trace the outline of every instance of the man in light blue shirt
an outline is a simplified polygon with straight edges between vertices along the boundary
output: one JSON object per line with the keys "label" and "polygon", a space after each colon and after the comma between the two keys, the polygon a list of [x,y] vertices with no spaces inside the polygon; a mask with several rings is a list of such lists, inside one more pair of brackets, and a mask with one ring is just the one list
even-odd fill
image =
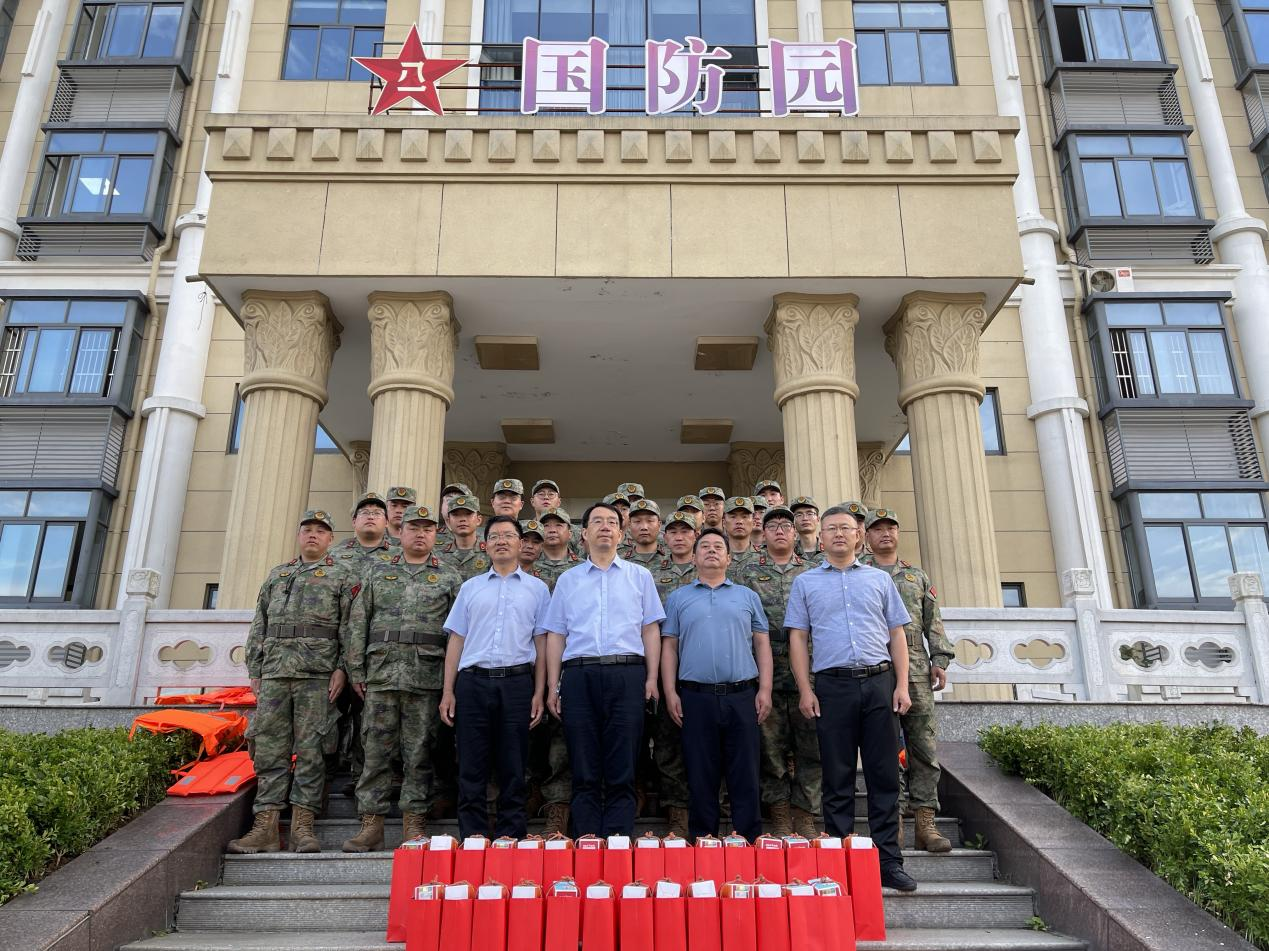
{"label": "man in light blue shirt", "polygon": [[718,835],[720,781],[725,768],[733,827],[752,842],[762,831],[759,785],[759,726],[770,712],[773,669],[766,613],[755,591],[725,579],[731,557],[727,538],[719,529],[707,528],[695,542],[694,553],[698,579],[668,596],[662,634],[662,681],[668,713],[680,725],[689,790],[688,838]]}
{"label": "man in light blue shirt", "polygon": [[[815,720],[821,750],[825,831],[843,837],[853,832],[856,762],[861,759],[867,785],[870,831],[879,851],[883,885],[905,891],[915,890],[916,882],[904,871],[898,836],[899,750],[899,715],[908,711],[908,650],[904,625],[911,619],[893,582],[885,572],[858,563],[854,557],[864,530],[865,506],[855,501],[826,509],[821,518],[821,538],[825,548],[825,561],[794,579],[784,620],[789,633],[790,664],[799,690],[801,715]],[[810,681],[812,648],[816,680],[813,688]]]}
{"label": "man in light blue shirt", "polygon": [[[445,723],[456,727],[458,770],[458,822],[461,837],[479,834],[523,838],[527,833],[525,777],[528,759],[529,729],[543,717],[546,667],[544,620],[550,597],[546,584],[519,568],[522,528],[514,516],[496,515],[485,525],[485,547],[492,563],[491,569],[464,582],[443,627],[449,635],[440,712]],[[486,792],[491,773],[495,773],[499,787],[496,824],[490,831]]]}
{"label": "man in light blue shirt", "polygon": [[633,835],[635,815],[635,767],[642,734],[645,700],[654,704],[659,695],[660,622],[665,616],[649,570],[616,557],[616,548],[621,539],[621,516],[614,506],[601,502],[591,506],[581,520],[589,559],[559,576],[546,617],[548,706],[562,721],[573,775],[571,813],[574,835]]}

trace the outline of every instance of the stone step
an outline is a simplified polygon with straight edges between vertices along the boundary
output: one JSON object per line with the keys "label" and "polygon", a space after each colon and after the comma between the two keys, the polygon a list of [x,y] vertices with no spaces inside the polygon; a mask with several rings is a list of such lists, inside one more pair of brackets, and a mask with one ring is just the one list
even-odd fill
{"label": "stone step", "polygon": [[[181,894],[176,922],[182,932],[215,931],[371,931],[385,927],[388,899],[388,885],[359,883],[339,885],[221,886]],[[1023,928],[1034,913],[1034,894],[1031,889],[989,882],[938,882],[926,884],[913,893],[886,892],[886,918],[888,927],[903,928],[937,927],[961,920],[980,928]]]}
{"label": "stone step", "polygon": [[[331,796],[328,801],[328,805],[320,817],[325,819],[346,818],[358,818],[358,812],[355,799],[341,796]],[[855,801],[855,812],[857,816],[867,816],[867,802],[864,794],[860,792]],[[540,826],[545,822],[545,810],[541,814],[530,820],[530,832],[540,831]],[[668,819],[648,816],[639,820],[640,822],[664,825]],[[393,818],[400,818],[401,813],[395,804],[396,798],[394,793],[388,815]],[[454,820],[436,820],[440,821],[456,821]],[[724,811],[724,818],[728,815]]]}
{"label": "stone step", "polygon": [[[313,933],[182,932],[149,939],[124,946],[123,951],[400,951],[403,945],[386,943],[382,930],[365,932]],[[1081,941],[1063,936],[1021,929],[996,929],[976,928],[954,929],[920,929],[888,928],[886,942],[859,942],[858,951],[1085,951],[1086,945]]]}
{"label": "stone step", "polygon": [[[357,819],[319,819],[315,824],[317,835],[324,851],[338,851],[345,840],[352,837],[359,831],[360,825]],[[940,817],[935,820],[939,831],[948,838],[954,848],[962,846],[959,821],[953,818]],[[390,850],[401,842],[401,820],[389,818],[385,823],[385,844]],[[636,821],[635,834],[641,835],[648,831],[664,835],[666,825],[660,820],[645,819]],[[452,820],[429,821],[428,828],[430,834],[446,833],[457,836],[457,822]],[[904,840],[901,844],[903,848],[911,849],[913,845],[914,825],[911,820],[905,820]],[[854,832],[860,835],[869,835],[867,821],[857,816]],[[531,824],[530,833],[535,830]]]}
{"label": "stone step", "polygon": [[[269,886],[303,884],[331,884],[386,883],[390,881],[392,852],[357,854],[332,853],[308,854],[281,853],[250,855],[225,855],[222,884]],[[904,854],[905,869],[920,882],[992,881],[994,877],[994,861],[992,852],[959,849],[937,855],[908,849]]]}

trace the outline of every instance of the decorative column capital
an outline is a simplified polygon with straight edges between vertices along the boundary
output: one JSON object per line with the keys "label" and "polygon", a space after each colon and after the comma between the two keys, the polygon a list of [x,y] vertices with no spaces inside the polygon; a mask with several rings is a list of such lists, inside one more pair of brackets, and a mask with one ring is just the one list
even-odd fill
{"label": "decorative column capital", "polygon": [[356,440],[348,442],[348,459],[354,470],[357,484],[357,491],[359,495],[367,491],[368,483],[368,472],[371,456],[371,442],[363,440]]}
{"label": "decorative column capital", "polygon": [[448,408],[455,398],[452,385],[460,325],[453,315],[453,298],[445,291],[427,293],[375,292],[369,295],[368,317],[371,330],[371,382],[367,392],[373,401],[383,391],[395,389],[423,390],[442,400]]}
{"label": "decorative column capital", "polygon": [[244,292],[241,315],[244,331],[244,375],[240,385],[240,394],[244,397],[254,390],[264,388],[290,390],[306,396],[324,407],[327,399],[326,383],[335,351],[339,348],[342,328],[333,315],[328,298],[317,291],[287,292],[249,290]]}
{"label": "decorative column capital", "polygon": [[857,295],[825,295],[782,293],[773,297],[773,308],[764,325],[769,350],[773,353],[775,371],[775,402],[782,407],[791,397],[817,391],[831,391],[845,394],[854,400],[859,392],[855,379],[854,331],[859,319]]}
{"label": "decorative column capital", "polygon": [[444,482],[459,482],[468,486],[479,499],[486,500],[492,493],[492,486],[496,480],[506,475],[509,463],[505,443],[491,442],[446,442],[444,446],[443,458]]}
{"label": "decorative column capital", "polygon": [[731,493],[735,495],[747,495],[759,480],[772,479],[786,485],[787,481],[785,469],[785,450],[782,443],[732,442],[727,460]]}
{"label": "decorative column capital", "polygon": [[979,374],[979,340],[987,321],[984,294],[952,294],[918,291],[905,296],[898,310],[884,326],[886,350],[896,365],[900,382],[899,403],[904,410],[913,401],[923,396],[941,392],[963,392],[981,401],[984,394],[984,387]]}
{"label": "decorative column capital", "polygon": [[884,444],[871,442],[857,444],[857,455],[861,501],[871,506],[880,505],[880,476],[887,457]]}

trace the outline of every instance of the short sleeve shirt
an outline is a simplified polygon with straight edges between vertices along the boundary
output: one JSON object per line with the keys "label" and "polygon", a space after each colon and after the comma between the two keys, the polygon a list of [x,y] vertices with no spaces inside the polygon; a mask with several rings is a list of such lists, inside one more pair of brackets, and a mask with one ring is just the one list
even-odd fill
{"label": "short sleeve shirt", "polygon": [[464,638],[459,670],[471,667],[508,667],[536,661],[535,636],[544,633],[543,623],[550,598],[549,589],[545,583],[518,568],[505,577],[492,570],[465,581],[443,626],[447,632]]}
{"label": "short sleeve shirt", "polygon": [[544,625],[547,631],[563,635],[567,638],[562,660],[566,661],[576,657],[627,654],[645,655],[641,629],[646,625],[664,620],[665,614],[657,594],[654,580],[648,569],[616,557],[607,569],[602,569],[588,560],[563,573],[556,583]]}
{"label": "short sleeve shirt", "polygon": [[842,570],[825,561],[794,579],[785,615],[785,627],[810,631],[814,672],[829,668],[869,666],[890,660],[889,629],[906,625],[910,617],[892,580],[885,572],[855,561]]}
{"label": "short sleeve shirt", "polygon": [[758,670],[753,654],[752,634],[768,632],[768,623],[761,601],[752,589],[726,580],[714,588],[699,579],[671,593],[666,603],[666,619],[662,627],[662,636],[678,638],[679,680],[713,684],[734,683],[757,678]]}

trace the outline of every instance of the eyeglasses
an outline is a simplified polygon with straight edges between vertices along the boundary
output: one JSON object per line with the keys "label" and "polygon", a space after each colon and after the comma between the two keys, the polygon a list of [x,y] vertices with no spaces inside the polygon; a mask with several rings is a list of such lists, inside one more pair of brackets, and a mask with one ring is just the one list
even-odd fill
{"label": "eyeglasses", "polygon": [[786,522],[781,522],[774,524],[768,524],[764,526],[765,530],[777,532],[791,532],[794,530],[794,526],[790,523]]}
{"label": "eyeglasses", "polygon": [[821,531],[825,534],[843,534],[851,532],[855,532],[859,530],[859,525],[834,525],[822,527]]}
{"label": "eyeglasses", "polygon": [[522,536],[512,533],[495,533],[489,535],[486,540],[489,542],[499,542],[516,540]]}

